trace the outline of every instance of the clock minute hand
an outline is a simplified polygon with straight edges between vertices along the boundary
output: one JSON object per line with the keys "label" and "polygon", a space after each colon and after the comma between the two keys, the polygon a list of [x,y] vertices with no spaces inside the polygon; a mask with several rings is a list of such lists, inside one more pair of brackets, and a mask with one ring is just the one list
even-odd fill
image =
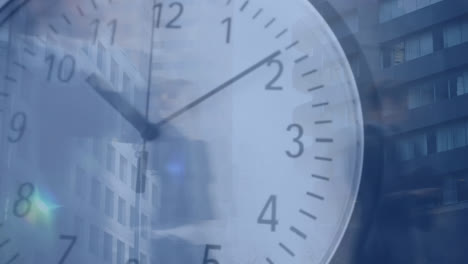
{"label": "clock minute hand", "polygon": [[254,71],[268,62],[272,60],[281,54],[280,50],[274,52],[258,62],[251,66],[232,78],[200,97],[180,109],[157,123],[156,124],[157,127],[160,127],[200,104],[209,98],[223,90],[250,73]]}
{"label": "clock minute hand", "polygon": [[159,134],[157,126],[147,121],[147,119],[124,98],[123,98],[121,94],[111,90],[112,88],[107,82],[97,75],[98,74],[92,73],[85,81],[92,87],[95,92],[99,95],[108,103],[126,120],[138,131],[143,139],[148,140],[152,140],[156,138]]}
{"label": "clock minute hand", "polygon": [[155,139],[158,137],[160,128],[172,120],[200,104],[209,98],[223,90],[242,78],[249,74],[281,54],[280,50],[274,52],[245,70],[192,102],[155,124],[147,121],[145,117],[117,92],[112,91],[111,86],[104,80],[94,73],[89,76],[86,80],[89,85],[107,102],[129,122],[140,134],[143,139],[150,141]]}
{"label": "clock minute hand", "polygon": [[9,1],[3,4],[0,8],[0,28],[6,22],[14,15],[24,6],[30,2],[30,0],[9,0]]}

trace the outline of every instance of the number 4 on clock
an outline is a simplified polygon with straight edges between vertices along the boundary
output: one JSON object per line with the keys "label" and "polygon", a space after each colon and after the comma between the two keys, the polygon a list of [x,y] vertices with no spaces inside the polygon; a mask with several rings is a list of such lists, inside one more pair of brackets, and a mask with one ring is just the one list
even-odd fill
{"label": "number 4 on clock", "polygon": [[[276,231],[276,227],[279,223],[277,219],[277,196],[275,195],[271,195],[261,212],[256,223],[270,225],[271,227],[271,231],[274,232]],[[270,219],[267,219],[266,216],[269,210],[270,212]]]}

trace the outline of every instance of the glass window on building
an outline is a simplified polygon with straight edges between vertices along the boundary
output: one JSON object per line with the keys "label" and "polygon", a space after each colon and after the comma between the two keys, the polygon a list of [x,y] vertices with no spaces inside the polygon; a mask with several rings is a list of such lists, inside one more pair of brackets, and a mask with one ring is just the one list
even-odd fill
{"label": "glass window on building", "polygon": [[100,205],[101,189],[101,184],[97,179],[93,178],[91,182],[91,195],[90,197],[91,205],[97,209],[99,209]]}
{"label": "glass window on building", "polygon": [[381,23],[394,19],[408,13],[418,10],[436,3],[443,0],[383,0],[380,5],[380,14],[379,19]]}
{"label": "glass window on building", "polygon": [[157,186],[154,184],[152,184],[152,192],[151,190],[152,203],[153,207],[157,207],[158,203],[158,197]]}
{"label": "glass window on building", "polygon": [[453,144],[453,148],[458,148],[463,147],[467,145],[466,138],[466,129],[465,124],[462,123],[454,125],[451,129],[452,130]]}
{"label": "glass window on building", "polygon": [[432,32],[424,32],[426,33],[416,35],[411,37],[406,40],[404,49],[405,51],[405,59],[403,59],[407,61],[411,60],[430,54],[433,52],[433,41]]}
{"label": "glass window on building", "polygon": [[9,41],[10,27],[8,24],[3,25],[5,26],[0,27],[0,42],[7,43]]}
{"label": "glass window on building", "polygon": [[459,176],[457,179],[456,186],[457,184],[457,197],[459,202],[467,202],[468,200],[468,172],[465,172],[464,175]]}
{"label": "glass window on building", "polygon": [[407,60],[411,60],[419,57],[421,53],[420,44],[420,37],[418,36],[414,36],[406,40],[405,45],[405,59]]}
{"label": "glass window on building", "polygon": [[380,3],[379,12],[379,20],[381,23],[384,22],[388,21],[392,19],[392,11],[391,7],[392,1],[383,1]]}
{"label": "glass window on building", "polygon": [[110,144],[107,145],[106,167],[109,172],[115,173],[116,154],[116,151],[114,147]]}
{"label": "glass window on building", "polygon": [[444,35],[443,33],[444,41],[444,47],[447,48],[455,46],[465,42],[468,42],[468,19],[464,18],[466,19],[456,21],[446,25],[444,28]]}
{"label": "glass window on building", "polygon": [[433,83],[432,82],[428,82],[423,84],[417,85],[416,86],[409,89],[408,94],[408,109],[413,109],[434,103],[435,99],[435,87]]}
{"label": "glass window on building", "polygon": [[421,95],[421,91],[419,86],[415,86],[417,87],[410,88],[408,91],[408,109],[413,109],[417,108],[421,106],[420,99]]}
{"label": "glass window on building", "polygon": [[97,50],[97,65],[99,70],[105,75],[105,56],[106,51],[104,46],[99,42],[98,41]]}
{"label": "glass window on building", "polygon": [[148,264],[147,260],[147,256],[143,253],[140,253],[140,264]]}
{"label": "glass window on building", "polygon": [[105,213],[107,216],[112,218],[114,215],[114,192],[107,187],[106,186],[105,199]]}
{"label": "glass window on building", "polygon": [[136,189],[137,173],[137,167],[134,165],[132,165],[131,174],[131,189],[135,191]]}
{"label": "glass window on building", "polygon": [[82,48],[82,51],[87,55],[89,55],[89,48],[87,44],[84,44]]}
{"label": "glass window on building", "polygon": [[113,241],[113,239],[112,235],[106,232],[104,232],[103,241],[103,257],[104,261],[109,263],[112,262]]}
{"label": "glass window on building", "polygon": [[125,225],[126,213],[126,202],[123,198],[119,197],[118,200],[118,222],[123,225]]}
{"label": "glass window on building", "polygon": [[[84,229],[83,231],[84,226],[84,222],[83,218],[79,216],[75,216],[74,223],[74,235],[76,235],[79,239],[84,241]],[[81,248],[83,244],[84,243],[77,243],[77,246]]]}
{"label": "glass window on building", "polygon": [[[403,4],[405,12],[410,13],[408,12],[412,12],[418,9],[418,0],[407,0],[403,0]],[[422,0],[419,0],[420,1]]]}
{"label": "glass window on building", "polygon": [[135,248],[133,247],[129,247],[129,259],[134,259],[138,257],[138,255]]}
{"label": "glass window on building", "polygon": [[140,96],[141,94],[139,90],[138,90],[136,86],[134,86],[133,93],[133,101],[132,101],[134,106],[135,106],[140,109],[137,110],[142,110],[141,107],[142,97]]}
{"label": "glass window on building", "polygon": [[405,54],[406,56],[405,48],[405,44],[404,42],[400,42],[393,46],[391,57],[391,64],[390,66],[398,65],[403,63],[406,61]]}
{"label": "glass window on building", "polygon": [[444,101],[445,100],[450,99],[449,88],[448,90],[447,80],[445,79],[441,79],[443,80],[436,80],[435,83],[436,88],[435,93],[435,98],[436,102]]}
{"label": "glass window on building", "polygon": [[463,71],[465,72],[460,72],[449,77],[448,83],[450,96],[452,98],[463,95],[468,93],[468,71]]}
{"label": "glass window on building", "polygon": [[148,200],[148,196],[149,190],[148,189],[150,188],[145,188],[145,190],[142,194],[142,196],[144,200]]}
{"label": "glass window on building", "polygon": [[465,19],[462,23],[462,29],[461,27],[462,33],[462,42],[468,42],[468,19]]}
{"label": "glass window on building", "polygon": [[117,91],[119,90],[119,86],[118,88],[119,82],[119,67],[117,63],[113,57],[111,60],[111,65],[110,74],[111,82],[113,86],[112,88]]}
{"label": "glass window on building", "polygon": [[125,252],[125,244],[121,240],[117,240],[117,246],[116,263],[119,264],[124,264],[126,263]]}
{"label": "glass window on building", "polygon": [[119,177],[122,182],[126,183],[127,179],[128,167],[128,162],[126,158],[122,155],[120,155],[119,170]]}
{"label": "glass window on building", "polygon": [[466,70],[462,73],[463,75],[463,89],[458,89],[459,92],[460,90],[460,94],[463,90],[463,94],[468,94],[468,71]]}
{"label": "glass window on building", "polygon": [[436,133],[437,145],[437,152],[443,152],[452,149],[453,142],[452,144],[450,134],[450,129],[446,128],[439,128]]}
{"label": "glass window on building", "polygon": [[144,239],[148,238],[148,227],[149,229],[148,217],[144,214],[142,214],[141,217],[141,235]]}
{"label": "glass window on building", "polygon": [[434,52],[434,48],[433,33],[431,32],[426,32],[420,35],[420,56],[423,56],[428,55]]}
{"label": "glass window on building", "polygon": [[98,228],[94,225],[91,224],[90,226],[89,233],[89,244],[88,242],[89,248],[89,253],[90,251],[93,255],[98,256],[99,252],[98,253],[99,245],[99,233]]}
{"label": "glass window on building", "polygon": [[78,167],[77,168],[75,174],[75,183],[74,181],[75,189],[75,194],[80,197],[83,197],[85,193],[85,189],[86,179],[85,171],[82,168]]}
{"label": "glass window on building", "polygon": [[131,102],[133,102],[133,98],[131,98],[132,96],[132,91],[131,80],[127,73],[124,72],[123,74],[122,87],[124,96]]}
{"label": "glass window on building", "polygon": [[428,156],[428,139],[425,133],[415,135],[407,136],[400,139],[397,143],[397,154],[400,160],[406,161],[421,157]]}
{"label": "glass window on building", "polygon": [[130,209],[130,227],[135,228],[137,225],[137,219],[136,208],[133,206],[131,206]]}
{"label": "glass window on building", "polygon": [[102,161],[103,153],[102,143],[98,138],[94,138],[93,140],[92,149],[93,154],[95,158],[98,162],[100,162]]}
{"label": "glass window on building", "polygon": [[415,156],[416,158],[421,157],[427,156],[428,153],[427,138],[426,134],[420,134],[422,135],[418,135],[413,138],[414,144],[414,150]]}
{"label": "glass window on building", "polygon": [[410,160],[414,158],[414,149],[411,144],[411,142],[407,139],[400,139],[397,143],[397,154],[399,159],[405,161],[406,161]]}
{"label": "glass window on building", "polygon": [[442,192],[443,204],[445,205],[457,203],[458,198],[456,181],[453,176],[449,176],[444,179]]}
{"label": "glass window on building", "polygon": [[465,122],[458,123],[443,127],[437,129],[436,133],[437,141],[437,152],[442,152],[451,150],[457,148],[463,147],[467,145],[467,127]]}
{"label": "glass window on building", "polygon": [[434,52],[433,35],[432,31],[425,32],[416,34],[396,43],[384,46],[381,51],[382,57],[382,66],[385,68],[398,65],[411,60],[430,54]]}
{"label": "glass window on building", "polygon": [[461,44],[462,40],[462,29],[460,24],[456,23],[448,25],[444,28],[444,47],[447,48],[457,45]]}
{"label": "glass window on building", "polygon": [[421,91],[420,97],[420,102],[422,106],[427,105],[434,103],[435,99],[435,88],[433,84],[431,83],[426,83],[420,87]]}
{"label": "glass window on building", "polygon": [[468,70],[458,72],[439,78],[432,78],[421,84],[412,85],[408,90],[408,95],[407,99],[408,109],[413,109],[430,104],[454,98],[463,95],[468,94]]}

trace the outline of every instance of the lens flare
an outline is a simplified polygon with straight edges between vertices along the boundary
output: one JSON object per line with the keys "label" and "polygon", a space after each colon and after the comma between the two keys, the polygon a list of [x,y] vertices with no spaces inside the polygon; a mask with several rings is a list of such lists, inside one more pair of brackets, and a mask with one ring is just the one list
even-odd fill
{"label": "lens flare", "polygon": [[34,225],[49,226],[53,224],[55,215],[54,212],[57,209],[61,207],[56,204],[52,196],[49,194],[42,192],[38,189],[31,198],[31,210],[27,217],[28,222]]}

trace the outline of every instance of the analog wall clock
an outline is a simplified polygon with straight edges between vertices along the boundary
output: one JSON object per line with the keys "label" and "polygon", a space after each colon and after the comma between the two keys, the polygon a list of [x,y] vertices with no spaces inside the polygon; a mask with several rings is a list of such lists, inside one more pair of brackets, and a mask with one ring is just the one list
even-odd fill
{"label": "analog wall clock", "polygon": [[1,86],[0,263],[188,263],[211,264],[244,263],[328,263],[336,250],[348,225],[360,185],[363,163],[364,135],[361,102],[350,65],[338,41],[325,21],[310,3],[304,0],[202,0],[198,1],[102,0],[10,0],[2,5]]}

